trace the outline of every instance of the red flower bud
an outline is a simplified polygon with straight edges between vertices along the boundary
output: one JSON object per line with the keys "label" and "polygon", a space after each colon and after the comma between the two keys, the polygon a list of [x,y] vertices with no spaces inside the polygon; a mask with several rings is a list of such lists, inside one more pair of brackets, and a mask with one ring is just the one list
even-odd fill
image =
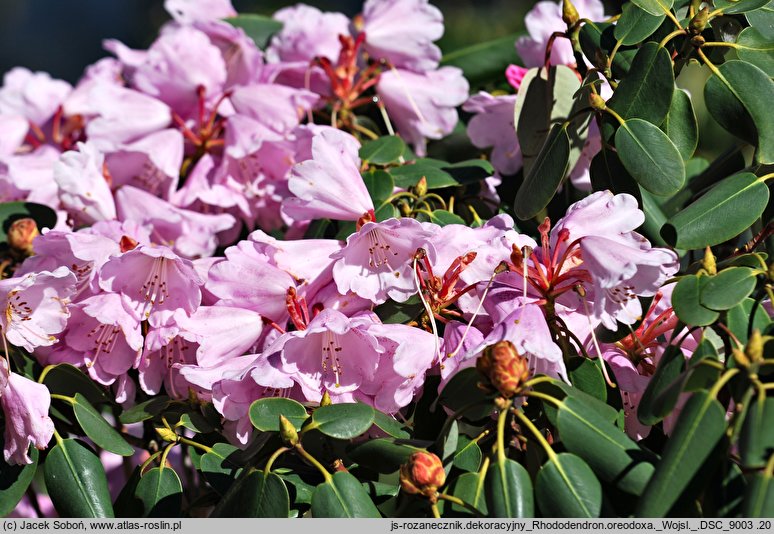
{"label": "red flower bud", "polygon": [[400,481],[401,487],[406,493],[423,495],[433,502],[437,501],[437,495],[438,489],[444,485],[446,476],[441,460],[434,454],[423,451],[419,451],[412,454],[406,463],[401,466],[400,471]]}
{"label": "red flower bud", "polygon": [[520,391],[522,384],[529,378],[529,369],[527,359],[520,355],[512,343],[508,341],[501,341],[485,348],[479,357],[476,363],[477,370],[486,377],[494,388],[505,398],[510,398]]}
{"label": "red flower bud", "polygon": [[23,218],[12,223],[7,233],[7,240],[10,248],[17,252],[20,252],[27,256],[33,255],[33,249],[32,242],[39,234],[36,222],[31,218]]}

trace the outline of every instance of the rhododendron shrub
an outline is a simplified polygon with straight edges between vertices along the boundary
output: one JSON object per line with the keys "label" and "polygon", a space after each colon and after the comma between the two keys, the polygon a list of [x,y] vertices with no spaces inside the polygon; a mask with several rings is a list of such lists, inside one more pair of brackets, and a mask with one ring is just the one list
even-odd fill
{"label": "rhododendron shrub", "polygon": [[[427,0],[366,0],[355,18],[301,4],[282,9],[272,17],[236,13],[229,0],[165,1],[170,19],[145,51],[108,39],[105,58],[87,67],[75,86],[19,66],[5,74],[0,92],[0,285],[2,352],[0,363],[0,514],[16,516],[363,517],[557,517],[764,516],[774,511],[774,385],[772,170],[774,156],[771,10],[764,1],[624,1],[620,12],[607,12],[599,0],[540,1],[527,13],[525,34],[443,53],[444,12]],[[696,149],[705,132],[684,81],[700,77],[707,112],[733,139],[716,154]]]}

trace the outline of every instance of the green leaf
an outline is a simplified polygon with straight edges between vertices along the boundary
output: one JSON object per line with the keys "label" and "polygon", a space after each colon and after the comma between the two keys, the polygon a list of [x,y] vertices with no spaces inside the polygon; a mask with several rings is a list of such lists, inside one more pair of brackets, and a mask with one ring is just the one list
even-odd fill
{"label": "green leaf", "polygon": [[600,360],[593,360],[583,357],[572,357],[567,363],[567,368],[570,381],[574,387],[604,402],[607,402],[607,389],[605,379],[599,366],[596,362]]}
{"label": "green leaf", "polygon": [[757,28],[753,27],[749,27],[744,29],[738,36],[735,49],[740,59],[751,63],[762,70],[769,76],[774,76],[774,42],[771,38],[766,36]]}
{"label": "green leaf", "polygon": [[532,218],[548,205],[565,176],[568,168],[570,153],[570,140],[565,126],[557,124],[551,130],[530,172],[526,177],[518,191],[514,203],[514,211],[519,219],[524,220]]}
{"label": "green leaf", "polygon": [[394,135],[380,137],[380,138],[364,143],[359,150],[359,156],[362,160],[372,164],[381,165],[386,165],[397,162],[403,155],[406,149],[406,144],[401,138]]}
{"label": "green leaf", "polygon": [[199,469],[207,481],[216,491],[222,495],[226,493],[242,470],[233,458],[236,453],[240,450],[230,444],[222,443],[217,443],[212,446],[212,450],[206,453],[201,456]]}
{"label": "green leaf", "polygon": [[704,94],[707,108],[714,119],[726,130],[756,147],[756,160],[760,163],[769,164],[774,162],[774,121],[770,120],[770,102],[774,102],[774,83],[762,69],[744,61],[730,60],[717,67],[717,72],[705,83]]}
{"label": "green leaf", "polygon": [[462,69],[464,75],[473,87],[490,81],[498,81],[502,79],[503,72],[512,63],[519,62],[514,50],[514,43],[518,35],[513,34],[457,50],[444,55],[440,63],[445,66],[453,66]]}
{"label": "green leaf", "polygon": [[49,450],[44,465],[45,484],[55,508],[61,517],[94,517],[113,518],[114,514],[104,469],[98,457],[81,443],[72,439],[64,439]]}
{"label": "green leaf", "polygon": [[403,425],[392,416],[385,414],[378,410],[374,410],[374,424],[380,429],[389,435],[396,438],[405,439],[409,437],[409,433],[403,429]]}
{"label": "green leaf", "polygon": [[448,211],[439,209],[433,211],[430,217],[430,221],[440,226],[445,226],[451,224],[457,224],[466,225],[465,221],[459,216]]}
{"label": "green leaf", "polygon": [[698,249],[722,243],[740,234],[752,225],[763,214],[769,199],[769,190],[765,183],[749,172],[742,172],[729,177],[720,182],[708,192],[670,219],[662,229],[662,235],[668,244],[685,249]]}
{"label": "green leaf", "polygon": [[505,459],[502,463],[496,462],[489,466],[484,484],[486,499],[487,509],[491,517],[525,518],[534,517],[534,499],[531,479],[528,472],[523,466],[511,459]]}
{"label": "green leaf", "polygon": [[726,429],[725,418],[725,410],[718,401],[704,391],[696,392],[686,403],[674,427],[672,434],[666,444],[656,470],[639,501],[636,515],[640,517],[664,517],[722,437]]}
{"label": "green leaf", "polygon": [[743,466],[747,468],[763,468],[774,451],[774,427],[771,423],[774,419],[774,396],[752,400],[744,420],[740,437],[739,448]]}
{"label": "green leaf", "polygon": [[410,455],[418,451],[424,450],[423,447],[415,446],[403,441],[397,441],[392,439],[380,438],[366,441],[351,448],[348,452],[351,458],[359,464],[375,470],[380,473],[388,474],[396,472],[402,464],[406,463]]}
{"label": "green leaf", "polygon": [[461,433],[458,440],[457,450],[453,458],[453,465],[461,470],[469,472],[477,472],[480,466],[482,458],[482,452],[476,441]]}
{"label": "green leaf", "polygon": [[562,442],[568,451],[575,454],[587,462],[597,476],[613,485],[618,489],[634,495],[641,495],[654,471],[653,455],[645,452],[621,430],[605,419],[592,409],[588,409],[581,400],[568,396],[561,404],[558,411],[557,422]]}
{"label": "green leaf", "polygon": [[[584,23],[581,28],[579,35],[579,40],[583,54],[599,68],[605,68],[607,64],[607,58],[611,56],[612,50],[616,47],[617,41],[614,35],[615,25],[608,23]],[[614,78],[619,79],[627,76],[638,48],[621,46],[613,57],[612,72]]]}
{"label": "green leaf", "polygon": [[649,426],[654,425],[670,414],[676,405],[687,378],[682,374],[685,368],[685,358],[679,347],[672,345],[668,345],[659,361],[655,371],[644,392],[637,409],[637,417],[642,424]]}
{"label": "green leaf", "polygon": [[[213,432],[215,428],[202,414],[197,411],[189,411],[181,414],[179,419],[175,424],[176,427],[181,426],[196,433],[208,433]],[[169,422],[172,423],[171,419]]]}
{"label": "green leaf", "polygon": [[495,174],[494,168],[490,162],[482,159],[471,159],[462,161],[452,164],[448,164],[444,162],[441,168],[448,173],[461,185],[469,184],[479,182],[488,178]]}
{"label": "green leaf", "polygon": [[727,310],[741,303],[753,290],[757,283],[755,272],[748,267],[731,267],[720,272],[709,280],[701,289],[700,300],[703,307],[718,311]]}
{"label": "green leaf", "polygon": [[336,472],[329,481],[318,485],[313,493],[311,506],[312,516],[316,518],[381,518],[381,515],[371,500],[368,494],[358,480],[350,472]]}
{"label": "green leaf", "polygon": [[766,518],[771,517],[774,506],[774,478],[768,473],[760,472],[752,475],[747,487],[747,491],[745,495],[742,517],[755,518]]}
{"label": "green leaf", "polygon": [[46,228],[50,229],[57,225],[57,215],[50,207],[40,204],[29,202],[5,202],[0,204],[0,243],[6,242],[7,238],[7,233],[13,222],[20,219],[27,218],[31,218],[35,221],[39,231],[41,231]]}
{"label": "green leaf", "polygon": [[719,317],[719,313],[702,306],[700,301],[702,291],[711,278],[705,276],[687,275],[679,280],[673,291],[672,298],[672,303],[674,310],[680,319],[682,321],[688,325],[695,326],[705,326],[711,324]]}
{"label": "green leaf", "polygon": [[551,458],[543,465],[538,473],[535,486],[537,503],[543,517],[599,517],[602,503],[602,491],[600,483],[589,466],[579,457],[570,453],[562,453]]}
{"label": "green leaf", "polygon": [[386,171],[377,169],[378,170],[372,170],[362,175],[366,187],[374,205],[378,209],[392,194],[394,187],[393,177]]}
{"label": "green leaf", "polygon": [[460,184],[448,173],[436,166],[423,162],[418,162],[413,164],[404,165],[390,169],[392,175],[396,186],[403,188],[413,187],[419,182],[422,177],[426,178],[428,189],[435,189],[456,186]]}
{"label": "green leaf", "polygon": [[681,89],[674,90],[671,106],[661,126],[661,128],[672,141],[677,148],[683,160],[687,161],[691,158],[697,147],[699,133],[697,120],[690,97],[686,91]]}
{"label": "green leaf", "polygon": [[306,504],[311,504],[311,500],[314,490],[314,486],[307,483],[297,474],[293,473],[287,474],[278,474],[285,483],[287,488],[287,484],[291,484],[295,490],[295,497],[293,500],[293,505]]}
{"label": "green leaf", "polygon": [[764,35],[770,39],[774,39],[774,0],[770,0],[767,5],[756,10],[746,13],[745,16],[750,25],[760,31]]}
{"label": "green leaf", "polygon": [[748,340],[748,328],[757,329],[763,333],[772,321],[763,305],[755,307],[755,314],[753,314],[753,309],[755,302],[752,298],[747,298],[740,304],[726,311],[726,325],[731,332],[742,344],[746,344]]}
{"label": "green leaf", "polygon": [[766,6],[769,0],[714,0],[714,5],[716,9],[722,10],[724,14],[736,14],[745,13],[756,10],[764,6]]}
{"label": "green leaf", "polygon": [[[534,385],[535,390],[548,395],[559,400],[565,399],[566,397],[571,396],[578,398],[587,408],[594,410],[607,421],[614,422],[618,417],[618,411],[612,406],[560,380],[554,379],[550,379]],[[552,417],[551,412],[552,404],[544,403],[544,408],[549,418]]]}
{"label": "green leaf", "polygon": [[489,416],[494,409],[491,397],[478,387],[478,383],[482,381],[481,375],[473,368],[467,368],[455,374],[452,378],[444,387],[437,402],[453,411],[457,411],[468,405],[476,402],[481,403],[476,407],[465,411],[465,417],[473,421],[482,419]]}
{"label": "green leaf", "polygon": [[420,300],[417,296],[413,296],[406,301],[401,303],[390,300],[381,305],[377,306],[374,311],[379,316],[383,323],[390,324],[398,324],[405,323],[416,318],[419,314],[423,312],[424,308]]}
{"label": "green leaf", "polygon": [[115,517],[120,518],[135,518],[140,516],[142,512],[142,503],[135,495],[136,488],[141,478],[141,466],[139,465],[133,469],[131,474],[117,497],[113,505],[114,509]]}
{"label": "green leaf", "polygon": [[180,479],[174,470],[168,467],[154,467],[142,474],[135,491],[135,496],[142,504],[142,517],[179,517],[182,504],[182,487]]}
{"label": "green leaf", "polygon": [[636,5],[651,15],[658,15],[663,14],[670,10],[674,4],[674,0],[632,0],[632,3]]}
{"label": "green leaf", "polygon": [[265,475],[263,471],[254,470],[236,481],[213,511],[210,517],[233,518],[239,517],[260,518],[288,518],[290,510],[290,501],[287,487],[280,476],[271,472]]}
{"label": "green leaf", "polygon": [[[674,78],[672,61],[666,49],[653,42],[648,42],[640,48],[633,60],[629,75],[620,82],[613,95],[606,104],[614,110],[624,119],[641,119],[655,125],[661,124],[666,116],[672,103],[674,88]],[[605,138],[609,138],[612,131],[608,128],[603,133]]]}
{"label": "green leaf", "polygon": [[399,213],[397,209],[394,205],[390,204],[384,204],[376,210],[375,213],[376,222],[382,222],[388,219],[393,218],[399,218]]}
{"label": "green leaf", "polygon": [[[478,493],[478,485],[479,477],[477,473],[463,473],[451,482],[449,493],[452,495],[473,506],[480,511],[483,516],[488,516],[488,511],[485,500],[482,498],[482,494]],[[471,514],[470,510],[456,504],[452,504],[451,511],[458,513]]]}
{"label": "green leaf", "polygon": [[308,417],[305,407],[299,403],[290,399],[277,397],[271,398],[258,399],[250,405],[249,416],[254,427],[259,430],[264,431],[279,432],[279,416],[282,415],[288,419],[294,426],[296,430],[300,430],[303,423]]}
{"label": "green leaf", "polygon": [[76,418],[84,432],[96,445],[112,453],[123,456],[132,456],[135,452],[133,447],[128,444],[125,440],[102,416],[89,402],[82,394],[76,393],[74,399],[73,410]]}
{"label": "green leaf", "polygon": [[638,203],[642,205],[640,189],[637,183],[624,167],[621,162],[617,154],[612,150],[602,148],[592,160],[590,167],[590,178],[594,191],[600,191],[609,190],[614,193],[628,193],[638,199]]}
{"label": "green leaf", "polygon": [[120,414],[119,418],[120,422],[126,424],[136,423],[151,419],[163,412],[168,406],[170,402],[169,397],[163,396],[157,396],[138,404]]}
{"label": "green leaf", "polygon": [[619,158],[626,169],[638,182],[642,187],[656,195],[666,196],[674,194],[683,186],[685,179],[685,169],[683,160],[678,150],[666,134],[653,124],[641,119],[629,119],[624,122],[617,131],[615,137],[615,142]]}
{"label": "green leaf", "polygon": [[42,374],[42,383],[47,386],[51,393],[72,397],[78,392],[85,397],[91,404],[95,405],[105,403],[110,403],[111,399],[107,396],[104,390],[79,369],[69,364],[64,363],[46,367]]}
{"label": "green leaf", "polygon": [[[10,465],[0,458],[0,516],[4,517],[13,512],[17,505],[24,495],[31,482],[37,470],[38,465],[39,451],[34,447],[30,447],[29,454],[32,463],[23,465]],[[5,449],[5,441],[4,436],[0,433],[0,449]]]}
{"label": "green leaf", "polygon": [[651,14],[640,8],[636,4],[632,3],[623,5],[622,13],[615,27],[614,35],[617,40],[621,41],[623,45],[634,45],[638,44],[654,33],[662,23],[666,16],[665,13],[657,14]]}
{"label": "green leaf", "polygon": [[371,406],[361,403],[341,403],[320,407],[314,410],[312,416],[311,427],[316,429],[328,436],[339,439],[350,439],[360,436],[370,429],[374,422],[375,416],[374,410]]}
{"label": "green leaf", "polygon": [[263,49],[266,47],[271,36],[282,29],[282,23],[272,18],[256,14],[248,13],[250,14],[242,14],[237,16],[224,19],[225,21],[238,28],[242,28],[245,32],[256,44],[258,48]]}

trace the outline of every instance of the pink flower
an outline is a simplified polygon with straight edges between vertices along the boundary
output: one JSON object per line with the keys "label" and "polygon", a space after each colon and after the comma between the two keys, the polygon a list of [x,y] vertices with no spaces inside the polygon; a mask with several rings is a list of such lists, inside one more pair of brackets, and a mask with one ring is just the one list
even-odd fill
{"label": "pink flower", "polygon": [[365,34],[365,47],[368,53],[376,59],[388,59],[393,66],[419,72],[428,71],[436,68],[441,57],[441,50],[432,42],[439,39],[444,33],[443,18],[441,11],[426,0],[367,0],[363,7],[363,30]]}
{"label": "pink flower", "polygon": [[183,136],[179,131],[171,129],[165,129],[150,134],[134,142],[121,145],[117,150],[107,156],[106,161],[114,187],[118,187],[129,184],[168,199],[177,186],[184,155]]}
{"label": "pink flower", "polygon": [[317,101],[319,97],[310,91],[275,84],[263,83],[257,83],[235,88],[230,98],[232,104],[236,112],[256,121],[270,132],[284,136],[299,124],[301,119],[306,113]]}
{"label": "pink flower", "polygon": [[413,143],[417,156],[424,156],[426,152],[426,139],[440,139],[452,131],[458,121],[457,106],[463,104],[468,97],[469,86],[460,69],[453,67],[443,67],[437,70],[429,71],[421,74],[399,69],[383,72],[377,85],[377,91],[398,131],[408,142]]}
{"label": "pink flower", "polygon": [[27,455],[30,443],[40,450],[46,448],[54,433],[54,425],[48,414],[51,400],[49,391],[45,385],[39,384],[22,376],[9,371],[6,362],[4,358],[0,362],[0,402],[5,416],[4,453],[5,462],[12,465],[30,464],[33,460]]}
{"label": "pink flower", "polygon": [[267,50],[267,56],[271,61],[294,62],[302,62],[307,68],[310,61],[316,57],[325,57],[334,61],[338,58],[341,47],[338,35],[349,35],[350,22],[348,17],[340,13],[334,12],[322,12],[315,7],[302,4],[298,4],[294,6],[284,8],[274,13],[273,18],[283,23],[282,29],[272,37],[270,45]]}
{"label": "pink flower", "polygon": [[316,132],[312,141],[312,159],[297,163],[291,170],[288,187],[295,197],[286,199],[283,203],[283,210],[286,215],[298,220],[326,218],[355,221],[363,217],[373,218],[374,206],[360,174],[361,159],[357,156],[360,145],[354,137],[344,132],[331,128],[326,128]]}
{"label": "pink flower", "polygon": [[34,72],[22,67],[15,67],[5,74],[3,80],[3,86],[0,90],[0,114],[19,115],[39,126],[45,125],[52,117],[72,89],[69,83],[61,80],[52,79],[46,72]]}
{"label": "pink flower", "polygon": [[116,215],[115,206],[110,188],[104,173],[104,155],[91,143],[78,143],[78,151],[71,151],[65,152],[54,166],[54,178],[59,188],[59,194],[61,202],[75,220],[82,224],[88,224],[99,221],[115,219]]}
{"label": "pink flower", "polygon": [[0,281],[0,305],[5,311],[0,317],[0,326],[8,341],[12,344],[32,352],[35,347],[50,346],[58,340],[54,335],[60,333],[65,327],[69,314],[66,307],[68,300],[74,289],[76,278],[66,267],[60,267],[51,272],[46,271],[30,273],[18,278],[11,278]]}
{"label": "pink flower", "polygon": [[261,317],[258,313],[247,309],[224,306],[201,306],[189,316],[179,309],[174,318],[176,323],[181,329],[180,336],[186,339],[197,343],[196,360],[199,365],[207,367],[214,366],[224,361],[246,354],[255,345],[261,335],[263,328]]}
{"label": "pink flower", "polygon": [[512,87],[518,91],[524,78],[527,73],[529,69],[512,64],[507,67],[505,72],[505,76],[508,82]]}
{"label": "pink flower", "polygon": [[233,7],[230,0],[165,0],[164,7],[169,14],[178,22],[184,24],[188,24],[196,22],[214,20],[235,16],[237,13]]}
{"label": "pink flower", "polygon": [[435,251],[429,241],[434,231],[424,228],[417,220],[406,218],[389,220],[379,223],[369,222],[363,225],[359,231],[349,237],[346,245],[342,250],[331,255],[335,262],[333,266],[333,277],[340,293],[345,294],[350,291],[377,304],[385,302],[389,298],[402,303],[418,290],[412,272],[412,261],[418,248],[425,248],[432,261],[435,257]]}
{"label": "pink flower", "polygon": [[515,174],[522,168],[522,155],[514,124],[514,111],[516,100],[516,95],[510,95],[494,96],[482,91],[468,99],[463,106],[464,111],[476,114],[469,121],[467,131],[472,143],[479,148],[493,147],[490,159],[494,167],[499,173],[507,175]]}

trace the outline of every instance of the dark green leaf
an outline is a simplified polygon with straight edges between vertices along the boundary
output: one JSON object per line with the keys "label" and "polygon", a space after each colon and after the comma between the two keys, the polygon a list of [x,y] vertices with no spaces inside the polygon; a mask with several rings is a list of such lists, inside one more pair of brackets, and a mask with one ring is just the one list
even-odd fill
{"label": "dark green leaf", "polygon": [[543,465],[538,473],[535,487],[537,504],[544,517],[599,517],[602,503],[602,491],[600,483],[589,466],[579,457],[570,453],[562,453],[551,458]]}
{"label": "dark green leaf", "polygon": [[265,475],[263,471],[254,470],[236,481],[216,507],[211,516],[212,517],[288,518],[290,509],[289,495],[284,482],[276,473],[269,473]]}
{"label": "dark green leaf", "polygon": [[444,162],[440,167],[454,178],[458,182],[463,185],[482,181],[492,176],[495,172],[494,168],[490,162],[482,159],[474,159],[457,162],[453,164],[448,164]]}
{"label": "dark green leaf", "polygon": [[567,363],[567,368],[570,381],[574,387],[602,401],[607,401],[607,390],[605,380],[597,360],[593,360],[583,357],[572,357]]}
{"label": "dark green leaf", "polygon": [[638,517],[662,517],[666,515],[723,435],[726,429],[725,418],[725,410],[720,403],[706,392],[701,391],[694,394],[684,406],[676,423],[672,434],[667,442],[657,467],[638,504],[637,513]]}
{"label": "dark green leaf", "polygon": [[53,366],[49,366],[44,369],[42,376],[42,383],[47,386],[51,393],[72,397],[77,393],[82,394],[88,401],[94,405],[110,402],[110,399],[99,386],[79,369],[69,364],[64,363]]}
{"label": "dark green leaf", "polygon": [[453,461],[454,466],[464,471],[473,472],[477,472],[480,466],[482,458],[482,452],[476,441],[461,433],[458,440],[457,450],[454,456]]}
{"label": "dark green leaf", "polygon": [[0,204],[0,242],[5,242],[7,239],[7,233],[13,223],[17,220],[25,218],[31,218],[35,221],[39,231],[41,231],[45,228],[51,229],[57,224],[57,215],[50,207],[40,204],[29,202],[5,202]]}
{"label": "dark green leaf", "polygon": [[377,306],[374,311],[379,316],[383,323],[396,324],[405,323],[415,318],[425,310],[419,298],[414,295],[406,301],[401,303],[390,300],[381,305]]}
{"label": "dark green leaf", "polygon": [[[477,494],[479,477],[477,473],[464,473],[451,482],[450,487],[450,494],[473,506],[480,511],[482,515],[487,516],[487,506],[482,494]],[[459,505],[453,504],[451,508],[453,512],[470,514],[472,512]]]}
{"label": "dark green leaf", "polygon": [[518,62],[513,45],[518,35],[509,35],[454,51],[444,55],[441,61],[442,65],[454,66],[462,69],[465,78],[474,86],[491,81],[498,81],[502,79],[503,72],[512,63]]}
{"label": "dark green leaf", "polygon": [[[608,23],[584,23],[581,28],[579,35],[580,45],[585,56],[599,68],[605,68],[607,64],[607,59],[611,54],[617,43],[614,35],[615,25]],[[613,77],[617,79],[626,77],[632,65],[633,59],[637,52],[638,48],[621,46],[613,57],[612,68]]]}
{"label": "dark green leaf", "polygon": [[349,454],[353,460],[359,464],[370,468],[385,474],[392,473],[398,470],[400,466],[406,462],[411,454],[425,449],[400,440],[385,439],[381,438],[369,440],[355,446],[349,450]]}
{"label": "dark green leaf", "polygon": [[286,484],[291,484],[295,490],[295,497],[293,500],[293,505],[304,504],[311,504],[311,500],[314,489],[314,486],[307,483],[298,475],[294,473],[286,474],[278,474],[281,478]]}
{"label": "dark green leaf", "polygon": [[491,517],[527,518],[534,517],[534,499],[531,479],[526,469],[518,463],[510,459],[505,459],[502,463],[496,462],[489,466],[485,482],[485,491],[487,508]]}
{"label": "dark green leaf", "polygon": [[490,415],[494,409],[491,397],[478,387],[478,383],[482,381],[481,375],[473,368],[467,368],[455,374],[442,390],[438,402],[455,412],[473,403],[478,403],[478,406],[465,411],[465,416],[471,420],[479,420]]}
{"label": "dark green leaf", "polygon": [[459,426],[456,420],[452,420],[450,424],[445,427],[446,431],[440,435],[429,450],[434,453],[440,458],[448,473],[450,466],[457,451],[459,436]]}
{"label": "dark green leaf", "polygon": [[771,424],[774,419],[774,396],[752,400],[744,420],[740,437],[739,448],[743,466],[747,468],[763,468],[768,460],[774,453],[774,425]]}
{"label": "dark green leaf", "polygon": [[717,73],[709,78],[705,86],[704,93],[707,108],[715,120],[729,132],[757,147],[756,160],[764,164],[774,163],[774,121],[770,120],[770,102],[774,101],[774,83],[764,71],[746,61],[730,60],[717,67]]}
{"label": "dark green leaf", "polygon": [[685,179],[685,169],[683,161],[678,150],[666,134],[657,127],[650,123],[641,119],[629,119],[616,131],[615,142],[619,157],[623,165],[642,187],[656,195],[666,196],[674,194],[683,186]]}
{"label": "dark green leaf", "polygon": [[457,215],[444,210],[434,210],[430,218],[430,221],[440,226],[445,226],[451,224],[457,224],[466,225],[465,221],[461,217]]}
{"label": "dark green leaf", "polygon": [[682,321],[688,325],[695,326],[703,326],[711,324],[719,317],[719,313],[702,306],[700,301],[702,290],[709,281],[710,277],[704,276],[689,275],[680,279],[673,291],[672,298],[672,303],[674,310],[680,319]]}
{"label": "dark green leaf", "polygon": [[754,271],[747,267],[733,267],[723,270],[711,278],[701,289],[700,302],[704,307],[719,311],[727,310],[741,303],[754,289],[757,281]]}
{"label": "dark green leaf", "polygon": [[[612,406],[560,380],[554,379],[550,379],[539,383],[534,386],[535,390],[548,395],[560,401],[568,396],[577,397],[587,408],[595,410],[598,413],[607,421],[614,422],[618,417],[618,411]],[[550,417],[552,404],[544,403],[544,408]]]}
{"label": "dark green leaf", "polygon": [[594,191],[600,191],[609,190],[614,193],[628,193],[638,199],[638,203],[642,205],[640,189],[637,183],[626,170],[620,161],[619,157],[614,151],[603,148],[592,160],[590,167],[590,178]]}
{"label": "dark green leaf", "polygon": [[698,137],[699,133],[697,119],[692,104],[691,99],[687,92],[681,89],[674,90],[671,106],[661,126],[661,128],[667,135],[677,148],[683,160],[688,161],[695,151],[698,144]]}
{"label": "dark green leaf", "polygon": [[[29,451],[29,456],[33,463],[22,465],[10,465],[0,458],[0,516],[4,517],[13,512],[17,504],[21,500],[30,484],[37,470],[39,453],[35,447],[31,447]],[[5,446],[4,436],[0,433],[0,449],[4,450]]]}
{"label": "dark green leaf", "polygon": [[182,487],[180,479],[174,470],[168,467],[155,467],[142,474],[135,491],[135,496],[142,502],[142,517],[179,517],[182,503]]}
{"label": "dark green leaf", "polygon": [[225,443],[216,443],[210,452],[203,454],[200,460],[200,470],[207,481],[219,494],[225,494],[242,471],[233,458],[235,454],[240,450],[235,447]]}
{"label": "dark green leaf", "polygon": [[714,5],[716,9],[721,9],[724,14],[734,14],[745,13],[756,10],[764,6],[766,6],[769,0],[714,0]]}
{"label": "dark green leaf", "polygon": [[640,8],[635,3],[624,4],[621,16],[618,21],[615,27],[614,34],[616,39],[622,42],[623,45],[633,45],[638,44],[654,33],[662,23],[666,16],[664,13],[654,15]]}
{"label": "dark green leaf", "polygon": [[774,509],[774,479],[770,473],[758,472],[753,475],[748,484],[745,496],[742,516],[750,518],[770,518]]}
{"label": "dark green leaf", "polygon": [[417,163],[399,166],[390,170],[392,176],[397,187],[406,188],[415,186],[423,176],[426,179],[428,188],[432,189],[456,186],[460,184],[448,173],[436,166],[431,165],[425,162],[417,162]]}
{"label": "dark green leaf", "polygon": [[264,49],[268,43],[271,36],[282,29],[282,23],[272,18],[256,14],[248,13],[225,19],[225,21],[238,28],[242,28],[245,32],[256,44],[260,49]]}
{"label": "dark green leaf", "polygon": [[758,30],[770,39],[774,39],[774,0],[770,0],[767,5],[756,10],[746,13],[745,15],[750,25]]}
{"label": "dark green leaf", "polygon": [[744,29],[738,36],[736,49],[739,58],[753,64],[762,70],[769,76],[774,76],[774,42],[771,38],[766,36],[757,28],[753,27],[749,27]]}
{"label": "dark green leaf", "polygon": [[377,139],[364,143],[359,150],[359,157],[363,160],[370,163],[378,165],[385,165],[397,162],[404,153],[406,146],[405,142],[399,137],[392,135],[381,137]]}
{"label": "dark green leaf", "polygon": [[769,199],[769,188],[752,173],[744,172],[729,177],[719,183],[708,192],[669,220],[662,230],[662,235],[668,244],[685,249],[697,249],[722,243],[738,235],[751,226],[761,215],[765,209]]}
{"label": "dark green leaf", "polygon": [[533,217],[549,204],[567,171],[570,153],[570,141],[566,127],[558,124],[553,127],[530,172],[519,189],[514,202],[514,210],[519,219],[525,220]]}
{"label": "dark green leaf", "polygon": [[621,430],[602,417],[595,411],[586,407],[583,402],[574,397],[568,396],[562,403],[558,411],[558,426],[562,442],[568,451],[574,453],[587,462],[600,478],[612,484],[618,489],[634,495],[640,495],[647,484],[654,470],[654,456],[644,451]]}
{"label": "dark green leaf", "polygon": [[391,218],[395,218],[399,217],[399,213],[397,209],[394,205],[390,204],[384,204],[376,210],[375,213],[376,222],[382,222],[386,220]]}
{"label": "dark green leaf", "polygon": [[259,430],[277,432],[279,431],[279,416],[282,415],[288,419],[294,426],[296,430],[300,430],[301,426],[308,416],[306,410],[303,405],[290,399],[282,398],[265,398],[254,401],[250,407],[249,416],[253,426]]}
{"label": "dark green leaf", "polygon": [[637,409],[637,417],[642,424],[649,426],[654,425],[670,414],[676,405],[685,382],[686,377],[682,374],[685,368],[685,358],[680,348],[674,345],[669,345],[660,359],[655,371],[643,394]]}
{"label": "dark green leaf", "polygon": [[632,0],[633,3],[648,13],[655,15],[663,14],[670,10],[674,4],[674,0]]}
{"label": "dark green leaf", "polygon": [[139,517],[142,513],[142,503],[135,495],[136,488],[141,478],[141,466],[139,465],[133,469],[126,483],[117,497],[113,505],[116,518],[134,518]]}
{"label": "dark green leaf", "polygon": [[213,432],[215,428],[202,414],[197,411],[192,411],[190,412],[182,413],[179,419],[175,424],[175,426],[181,426],[196,433],[208,433]]}
{"label": "dark green leaf", "polygon": [[409,433],[403,429],[403,425],[391,416],[383,413],[381,411],[375,410],[374,423],[376,426],[389,435],[396,438],[404,439],[409,437]]}
{"label": "dark green leaf", "polygon": [[165,396],[158,396],[138,404],[120,414],[119,419],[121,423],[128,424],[135,423],[151,419],[158,415],[166,409],[170,403],[170,399]]}
{"label": "dark green leaf", "polygon": [[49,451],[44,464],[45,484],[55,508],[61,517],[97,517],[110,518],[115,516],[113,510],[104,469],[98,457],[81,443],[72,439],[65,439],[58,443]]}
{"label": "dark green leaf", "polygon": [[747,298],[740,304],[730,309],[726,312],[726,325],[731,332],[742,344],[746,344],[748,340],[748,330],[751,328],[764,332],[771,322],[771,320],[764,306],[759,306],[755,307],[755,312],[753,315],[754,299]]}
{"label": "dark green leaf", "polygon": [[366,491],[357,479],[350,472],[336,472],[329,482],[325,482],[317,486],[312,497],[311,510],[314,518],[353,518],[357,517],[366,518],[380,518],[381,515],[371,500]]}
{"label": "dark green leaf", "polygon": [[375,413],[372,407],[362,403],[343,403],[324,406],[313,411],[311,425],[325,435],[339,439],[351,439],[359,436],[366,432],[374,424]]}
{"label": "dark green leaf", "polygon": [[115,454],[123,456],[130,456],[134,454],[134,449],[125,440],[102,416],[89,402],[82,394],[76,393],[74,399],[73,409],[75,416],[84,432],[96,445]]}
{"label": "dark green leaf", "polygon": [[394,185],[392,177],[389,173],[383,170],[373,170],[363,174],[363,179],[370,196],[375,207],[378,208],[392,195]]}

